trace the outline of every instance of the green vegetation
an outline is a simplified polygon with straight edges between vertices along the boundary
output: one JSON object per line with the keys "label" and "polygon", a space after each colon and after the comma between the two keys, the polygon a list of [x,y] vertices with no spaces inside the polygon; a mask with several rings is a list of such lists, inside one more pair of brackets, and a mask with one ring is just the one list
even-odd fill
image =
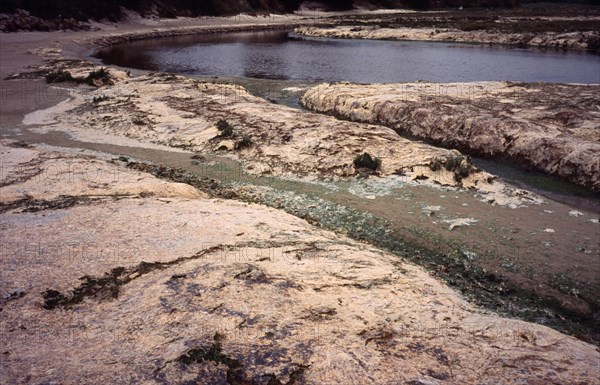
{"label": "green vegetation", "polygon": [[442,160],[438,158],[434,158],[429,164],[429,168],[434,172],[440,170],[443,166],[443,162]]}
{"label": "green vegetation", "polygon": [[100,69],[93,71],[89,73],[84,82],[90,85],[105,84],[112,84],[112,80],[110,79],[110,75],[108,71],[103,67],[100,68]]}
{"label": "green vegetation", "polygon": [[233,127],[225,120],[222,119],[217,122],[216,126],[220,132],[220,136],[223,137],[232,137],[233,135]]}
{"label": "green vegetation", "polygon": [[76,81],[69,72],[63,70],[60,70],[52,72],[46,74],[45,78],[48,84],[49,83],[57,83],[71,81]]}
{"label": "green vegetation", "polygon": [[237,150],[249,147],[252,145],[252,141],[250,137],[249,136],[244,134],[235,144],[235,149]]}
{"label": "green vegetation", "polygon": [[446,158],[436,158],[432,160],[429,164],[429,168],[433,171],[438,171],[444,168],[448,171],[453,172],[455,181],[460,182],[464,178],[477,171],[478,169],[472,165],[468,157],[460,155],[457,155]]}
{"label": "green vegetation", "polygon": [[356,157],[353,162],[355,169],[369,169],[374,171],[380,168],[381,164],[381,159],[377,158],[373,158],[371,155],[366,152]]}
{"label": "green vegetation", "polygon": [[[230,123],[223,119],[220,119],[216,124],[216,126],[220,132],[219,138],[235,138],[236,140],[234,145],[234,149],[238,150],[249,147],[253,144],[251,137],[249,135],[243,134],[240,137],[240,134],[235,132],[234,127]],[[226,146],[221,146],[226,148]]]}

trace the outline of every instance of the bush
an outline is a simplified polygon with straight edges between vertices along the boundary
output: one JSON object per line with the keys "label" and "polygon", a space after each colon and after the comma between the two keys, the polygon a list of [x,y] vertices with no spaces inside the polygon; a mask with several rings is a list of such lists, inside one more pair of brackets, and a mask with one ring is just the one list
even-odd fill
{"label": "bush", "polygon": [[454,171],[460,168],[463,162],[464,158],[463,156],[454,156],[447,158],[444,165],[445,169],[449,171]]}
{"label": "bush", "polygon": [[113,83],[110,77],[110,73],[103,67],[99,69],[91,72],[86,76],[85,83],[94,86],[109,84]]}
{"label": "bush", "polygon": [[235,143],[235,149],[238,150],[244,148],[249,147],[252,145],[252,141],[250,137],[246,135],[243,135],[242,138]]}
{"label": "bush", "polygon": [[461,155],[455,155],[445,159],[435,158],[430,162],[429,167],[432,171],[436,171],[441,170],[442,166],[448,171],[454,173],[453,177],[456,182],[460,182],[464,178],[477,171],[477,168],[473,166],[470,162],[469,158]]}
{"label": "bush", "polygon": [[76,81],[69,72],[63,70],[60,70],[52,72],[46,74],[45,78],[48,84],[49,83],[57,83],[71,81]]}
{"label": "bush", "polygon": [[356,157],[353,162],[355,169],[365,169],[376,170],[380,168],[381,164],[381,159],[370,157],[372,156],[365,151],[363,154]]}
{"label": "bush", "polygon": [[455,181],[460,182],[464,178],[477,171],[477,168],[472,165],[468,157],[460,156],[451,157],[446,163],[445,168],[449,171],[453,171]]}
{"label": "bush", "polygon": [[429,168],[434,172],[439,170],[442,168],[443,164],[442,160],[438,159],[440,158],[434,158],[429,164]]}
{"label": "bush", "polygon": [[220,136],[225,137],[229,137],[233,136],[233,127],[226,121],[222,119],[217,122],[216,126],[220,132]]}

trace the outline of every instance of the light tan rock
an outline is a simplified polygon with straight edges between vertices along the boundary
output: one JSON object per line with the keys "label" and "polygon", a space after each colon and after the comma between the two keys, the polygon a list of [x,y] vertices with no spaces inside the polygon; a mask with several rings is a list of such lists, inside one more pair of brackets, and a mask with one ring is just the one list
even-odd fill
{"label": "light tan rock", "polygon": [[[245,163],[247,172],[277,175],[312,176],[353,176],[357,171],[353,165],[354,157],[366,152],[383,160],[379,175],[403,174],[413,179],[426,178],[443,185],[475,187],[490,183],[491,175],[474,169],[459,182],[443,170],[434,171],[428,166],[433,159],[446,159],[458,157],[460,153],[400,137],[392,130],[385,127],[344,121],[275,104],[254,96],[240,86],[203,82],[175,75],[150,74],[102,88],[89,94],[73,92],[73,100],[63,103],[61,108],[36,113],[36,119],[26,118],[26,122],[57,122],[53,129],[79,128],[83,130],[93,129],[107,134],[124,136],[144,142],[173,146],[195,151],[219,152]],[[222,118],[234,127],[233,138],[222,138],[214,126]],[[251,145],[239,148],[237,144],[245,136],[250,139]]]}
{"label": "light tan rock", "polygon": [[311,110],[341,117],[349,120],[386,125],[401,133],[409,134],[482,156],[508,160],[521,165],[541,170],[600,192],[600,111],[597,107],[600,103],[600,86],[490,82],[468,83],[436,83],[418,82],[412,83],[361,85],[347,83],[323,84],[309,89],[302,98],[302,103]]}
{"label": "light tan rock", "polygon": [[[446,384],[599,383],[597,362],[600,358],[597,348],[543,326],[502,318],[470,305],[446,285],[437,281],[424,270],[381,250],[311,226],[304,220],[263,206],[186,196],[169,198],[139,197],[32,212],[11,211],[0,214],[2,251],[0,284],[3,289],[1,326],[3,337],[2,383],[93,383],[130,384],[236,383],[371,384],[422,383]],[[8,176],[27,195],[40,195],[45,186],[17,180],[12,171]],[[65,301],[47,310],[50,289],[65,296]],[[12,157],[21,161],[31,158],[31,153]],[[154,183],[150,177],[138,180],[143,185]],[[54,159],[70,154],[47,152]]]}
{"label": "light tan rock", "polygon": [[221,149],[229,151],[233,150],[235,147],[235,142],[232,140],[224,140],[217,143],[217,149]]}
{"label": "light tan rock", "polygon": [[92,156],[83,157],[72,153],[61,153],[40,149],[8,146],[4,143],[0,143],[0,163],[4,166],[0,186],[0,204],[9,204],[22,199],[42,200],[49,201],[57,199],[62,196],[81,196],[101,198],[139,196],[198,198],[207,196],[191,186],[179,183],[169,183],[144,173],[133,171],[115,163],[110,163]]}
{"label": "light tan rock", "polygon": [[598,31],[570,32],[506,33],[496,31],[479,30],[473,31],[464,31],[456,29],[421,28],[381,28],[377,26],[339,26],[332,28],[313,26],[294,28],[295,33],[308,36],[320,37],[360,39],[397,40],[442,41],[449,41],[491,44],[509,44],[513,45],[573,49],[587,49],[589,42],[597,40],[600,36]]}

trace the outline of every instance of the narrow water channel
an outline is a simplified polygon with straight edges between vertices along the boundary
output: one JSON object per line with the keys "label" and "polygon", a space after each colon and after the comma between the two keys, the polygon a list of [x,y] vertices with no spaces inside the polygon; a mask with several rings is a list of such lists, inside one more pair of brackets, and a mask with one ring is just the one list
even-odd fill
{"label": "narrow water channel", "polygon": [[[536,240],[535,230],[547,225],[543,209],[558,213],[568,211],[570,207],[551,202],[543,207],[532,206],[518,209],[518,213],[480,201],[474,192],[415,185],[404,180],[375,178],[340,181],[326,181],[295,180],[245,174],[237,162],[216,155],[204,154],[201,160],[192,159],[190,153],[97,143],[78,142],[59,132],[40,134],[28,129],[22,129],[14,136],[29,143],[44,143],[56,146],[86,149],[127,157],[133,161],[144,161],[178,170],[181,181],[195,185],[216,187],[217,197],[232,197],[281,209],[325,228],[346,234],[356,239],[363,240],[390,251],[401,257],[424,266],[456,288],[460,289],[467,298],[501,313],[548,325],[573,335],[583,329],[588,334],[593,326],[593,321],[581,320],[576,324],[559,308],[553,308],[560,316],[547,316],[547,310],[537,305],[536,292],[543,291],[562,270],[563,263],[570,263],[570,254],[564,251],[581,247],[594,232],[594,225],[579,226],[576,234],[569,233],[577,219],[568,216],[559,223],[552,224],[557,233],[554,237],[561,247],[545,248]],[[476,226],[460,231],[448,229],[447,220],[470,216],[478,218]],[[573,282],[589,282],[584,286],[573,286],[587,297],[587,292],[595,290],[596,284],[591,270]],[[507,291],[521,293],[503,299],[501,293]],[[432,215],[429,208],[438,206],[442,210]],[[155,172],[159,169],[149,165],[144,171]],[[514,221],[516,215],[521,217],[517,225]],[[542,262],[552,260],[551,266]],[[572,272],[578,277],[582,272]]]}

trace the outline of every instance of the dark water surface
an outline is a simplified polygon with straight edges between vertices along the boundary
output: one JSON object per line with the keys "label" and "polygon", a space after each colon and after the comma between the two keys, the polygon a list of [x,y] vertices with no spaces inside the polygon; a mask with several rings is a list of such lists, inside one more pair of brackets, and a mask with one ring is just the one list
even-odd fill
{"label": "dark water surface", "polygon": [[545,49],[519,49],[513,47],[434,42],[416,42],[307,38],[279,31],[269,32],[232,33],[228,34],[170,37],[132,42],[98,51],[97,55],[104,63],[148,70],[157,70],[199,76],[224,76],[317,82],[324,81],[349,81],[362,83],[403,82],[422,80],[441,82],[454,82],[499,80],[532,82],[536,81],[580,83],[600,83],[600,56],[582,51],[564,51]]}

